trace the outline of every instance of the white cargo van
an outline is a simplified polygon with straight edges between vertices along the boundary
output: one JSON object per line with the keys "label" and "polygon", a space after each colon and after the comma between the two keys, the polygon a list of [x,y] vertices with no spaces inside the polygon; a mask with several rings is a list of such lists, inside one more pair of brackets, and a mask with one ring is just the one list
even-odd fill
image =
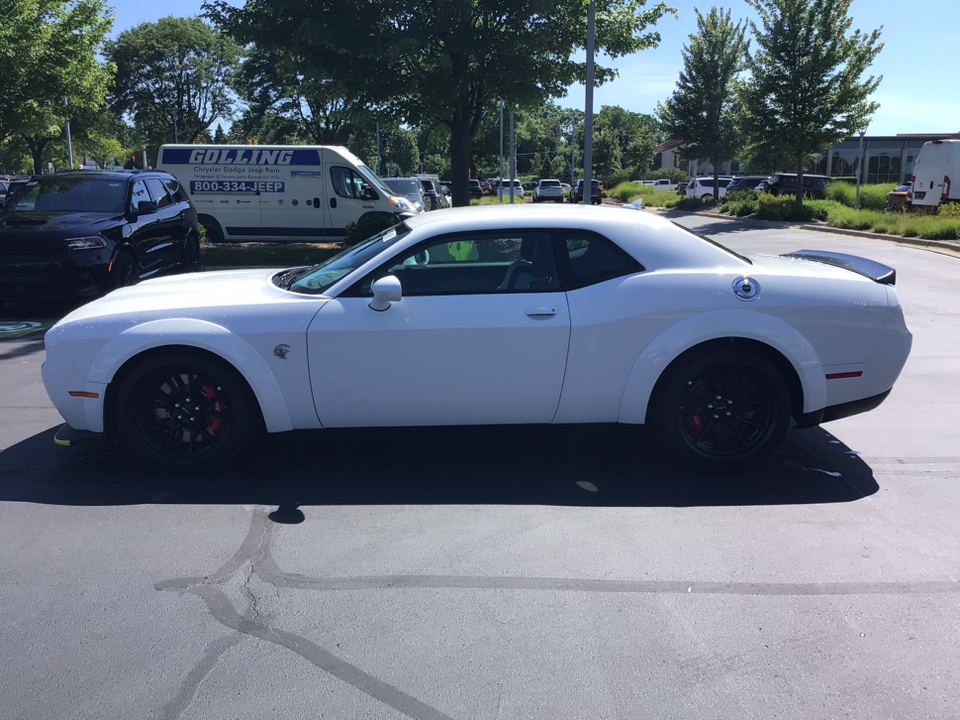
{"label": "white cargo van", "polygon": [[907,204],[920,208],[935,208],[942,203],[960,201],[960,140],[934,140],[923,145],[915,163],[911,189],[907,195]]}
{"label": "white cargo van", "polygon": [[211,241],[234,240],[336,241],[346,236],[345,226],[369,215],[399,217],[417,211],[409,201],[395,194],[358,158],[343,147],[322,146],[210,145],[164,145],[160,149],[157,167],[174,174],[187,191],[197,209],[200,221]]}

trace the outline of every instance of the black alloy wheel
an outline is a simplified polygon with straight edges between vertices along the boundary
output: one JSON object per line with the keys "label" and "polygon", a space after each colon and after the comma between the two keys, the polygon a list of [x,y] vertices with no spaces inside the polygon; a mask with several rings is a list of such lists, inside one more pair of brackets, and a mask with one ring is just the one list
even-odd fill
{"label": "black alloy wheel", "polygon": [[248,443],[255,427],[256,406],[246,383],[232,368],[202,354],[188,351],[168,351],[145,359],[126,372],[117,393],[115,407],[117,432],[125,448],[139,459],[168,471],[194,472],[211,470],[235,460]]}
{"label": "black alloy wheel", "polygon": [[139,278],[139,268],[136,260],[128,251],[120,251],[114,260],[110,270],[108,281],[108,289],[114,289],[129,286],[135,284]]}
{"label": "black alloy wheel", "polygon": [[191,233],[186,238],[181,264],[184,272],[197,272],[201,270],[200,251],[200,245],[198,237]]}
{"label": "black alloy wheel", "polygon": [[659,426],[667,441],[683,461],[701,468],[713,470],[734,470],[762,460],[778,446],[788,428],[790,416],[790,397],[788,388],[779,371],[765,359],[734,351],[712,351],[683,362],[671,372],[663,388],[661,398]]}

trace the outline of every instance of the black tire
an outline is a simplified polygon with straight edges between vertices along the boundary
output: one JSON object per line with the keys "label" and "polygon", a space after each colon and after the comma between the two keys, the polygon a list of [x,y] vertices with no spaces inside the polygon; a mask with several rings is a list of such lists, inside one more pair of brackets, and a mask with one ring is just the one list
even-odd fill
{"label": "black tire", "polygon": [[135,284],[139,279],[140,270],[137,262],[133,255],[126,251],[119,251],[110,268],[107,284],[107,289],[111,290]]}
{"label": "black tire", "polygon": [[202,353],[188,350],[171,350],[146,357],[125,372],[115,395],[114,413],[117,433],[124,447],[129,453],[149,466],[176,473],[204,472],[216,469],[235,461],[250,444],[255,431],[260,427],[258,407],[251,391],[238,372],[228,365]]}
{"label": "black tire", "polygon": [[200,247],[199,238],[192,232],[187,236],[181,260],[181,264],[183,272],[197,272],[201,270],[200,251]]}
{"label": "black tire", "polygon": [[659,386],[655,402],[656,423],[664,440],[682,462],[703,469],[715,471],[732,471],[760,461],[779,445],[789,425],[791,415],[790,394],[786,382],[775,366],[764,358],[731,349],[706,351],[683,360],[670,369]]}

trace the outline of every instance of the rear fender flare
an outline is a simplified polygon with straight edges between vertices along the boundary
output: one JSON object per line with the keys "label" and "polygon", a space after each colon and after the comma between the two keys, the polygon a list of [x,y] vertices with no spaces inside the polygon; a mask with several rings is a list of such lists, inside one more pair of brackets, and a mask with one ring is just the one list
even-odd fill
{"label": "rear fender flare", "polygon": [[268,432],[280,432],[294,429],[279,384],[264,360],[247,342],[224,327],[208,321],[188,318],[171,318],[146,322],[129,328],[113,338],[98,352],[91,366],[87,381],[104,385],[108,385],[127,361],[143,352],[171,346],[170,337],[176,337],[176,347],[193,347],[210,352],[233,366],[248,383],[258,402]]}
{"label": "rear fender flare", "polygon": [[803,397],[803,413],[824,407],[826,403],[826,386],[821,363],[816,351],[804,337],[787,323],[764,313],[736,310],[725,310],[688,317],[667,328],[646,347],[636,362],[627,380],[621,403],[619,423],[640,424],[645,422],[649,402],[657,382],[667,368],[680,354],[702,343],[725,338],[742,338],[756,341],[775,349],[792,365],[799,379]]}

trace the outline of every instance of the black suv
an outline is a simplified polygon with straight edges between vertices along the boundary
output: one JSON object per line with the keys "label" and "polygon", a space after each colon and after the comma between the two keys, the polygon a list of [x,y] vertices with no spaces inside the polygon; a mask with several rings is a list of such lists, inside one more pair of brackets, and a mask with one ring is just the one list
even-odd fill
{"label": "black suv", "polygon": [[[601,204],[602,196],[602,192],[600,184],[598,180],[594,179],[592,181],[591,204]],[[584,194],[583,185],[584,181],[582,179],[577,181],[576,187],[573,196],[573,203],[582,203]]]}
{"label": "black suv", "polygon": [[199,230],[196,211],[177,179],[163,171],[74,171],[32,179],[10,196],[0,213],[0,300],[94,297],[112,289],[169,271],[197,271],[200,265]]}
{"label": "black suv", "polygon": [[[793,173],[776,173],[768,180],[765,190],[774,195],[795,195],[797,188],[797,175]],[[826,199],[826,186],[831,182],[830,176],[820,175],[803,175],[803,194],[807,197],[814,199]]]}

